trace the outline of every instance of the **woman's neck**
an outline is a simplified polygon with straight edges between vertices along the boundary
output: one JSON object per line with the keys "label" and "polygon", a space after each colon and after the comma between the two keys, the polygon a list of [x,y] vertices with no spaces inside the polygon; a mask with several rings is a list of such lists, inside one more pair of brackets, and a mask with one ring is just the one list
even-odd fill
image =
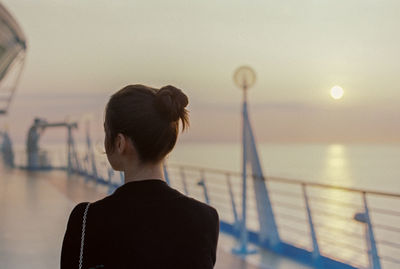
{"label": "woman's neck", "polygon": [[124,172],[125,183],[135,181],[139,181],[151,179],[158,179],[165,180],[164,178],[163,167],[162,163],[159,163],[155,164],[143,164],[130,166],[125,169]]}

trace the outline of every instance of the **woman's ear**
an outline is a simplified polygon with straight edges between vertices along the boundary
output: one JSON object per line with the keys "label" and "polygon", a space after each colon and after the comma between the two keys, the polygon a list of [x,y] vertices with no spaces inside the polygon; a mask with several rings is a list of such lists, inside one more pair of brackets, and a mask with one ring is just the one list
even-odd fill
{"label": "woman's ear", "polygon": [[125,151],[125,146],[126,148],[127,143],[126,139],[124,135],[120,133],[118,133],[116,139],[116,148],[118,153],[121,154]]}

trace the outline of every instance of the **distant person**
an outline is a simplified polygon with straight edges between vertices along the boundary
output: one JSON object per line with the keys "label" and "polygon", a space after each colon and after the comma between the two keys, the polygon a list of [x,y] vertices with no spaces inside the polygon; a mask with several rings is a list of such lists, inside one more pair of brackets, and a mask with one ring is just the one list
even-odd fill
{"label": "distant person", "polygon": [[[82,268],[86,269],[103,268],[107,269],[196,268],[213,268],[216,261],[216,251],[219,232],[219,218],[216,210],[208,205],[186,196],[171,187],[166,183],[163,172],[163,162],[166,156],[174,147],[179,131],[179,121],[183,131],[189,125],[187,109],[188,98],[182,91],[172,86],[167,86],[157,89],[141,85],[129,85],[112,95],[105,109],[105,146],[107,157],[113,169],[124,172],[125,184],[116,189],[114,193],[93,203],[80,203],[71,211],[63,242],[61,256],[61,269],[69,269]],[[83,227],[85,228],[84,240],[81,240]],[[85,226],[82,218],[87,211]],[[80,256],[82,256],[82,265],[80,266]]]}

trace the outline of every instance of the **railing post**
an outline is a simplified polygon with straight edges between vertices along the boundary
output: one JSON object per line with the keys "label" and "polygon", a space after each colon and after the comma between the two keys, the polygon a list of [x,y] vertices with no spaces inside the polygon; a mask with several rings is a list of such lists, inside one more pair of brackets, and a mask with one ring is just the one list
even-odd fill
{"label": "railing post", "polygon": [[180,173],[183,187],[185,194],[185,195],[189,195],[188,189],[187,187],[185,175],[184,169],[181,165],[180,169]]}
{"label": "railing post", "polygon": [[208,194],[205,182],[204,170],[201,170],[200,173],[201,173],[201,177],[199,183],[198,181],[198,185],[202,186],[205,198],[205,202],[208,204],[210,204],[210,200]]}
{"label": "railing post", "polygon": [[[113,169],[112,168],[108,168],[107,170],[108,174],[108,194],[111,194],[114,190],[114,186],[112,184],[112,177],[114,173]],[[96,183],[100,182],[99,181],[99,178],[96,178]]]}
{"label": "railing post", "polygon": [[67,139],[67,146],[68,150],[67,161],[68,161],[67,166],[67,170],[68,174],[71,174],[73,172],[72,163],[72,147],[73,143],[72,136],[72,131],[71,126],[68,126],[67,131],[68,132]]}
{"label": "railing post", "polygon": [[165,163],[164,162],[163,167],[164,177],[168,185],[172,185],[170,184],[169,175],[167,169],[167,167]]}
{"label": "railing post", "polygon": [[92,175],[94,178],[98,178],[97,168],[96,163],[95,155],[94,152],[90,135],[90,130],[89,121],[87,121],[86,128],[86,136],[87,152],[86,156],[87,156],[88,163],[88,167],[87,170],[89,174],[89,162],[91,165]]}
{"label": "railing post", "polygon": [[227,181],[228,188],[231,202],[234,219],[235,220],[234,227],[236,229],[238,229],[240,224],[238,217],[238,216],[235,203],[234,196],[233,192],[230,178],[230,174],[228,173],[226,173]]}
{"label": "railing post", "polygon": [[319,247],[316,235],[315,229],[312,218],[311,209],[310,209],[308,197],[305,183],[302,183],[302,190],[306,208],[307,213],[307,217],[313,245],[312,259],[316,268],[322,268],[320,250],[319,252]]}
{"label": "railing post", "polygon": [[86,178],[90,177],[91,175],[89,171],[89,160],[87,154],[83,159],[82,164],[82,168],[83,166],[82,170],[85,177]]}
{"label": "railing post", "polygon": [[[76,128],[76,125],[69,125],[67,126],[68,130],[68,149],[69,147],[68,156],[68,171],[75,173],[81,174],[82,173],[81,166],[79,162],[78,155],[76,150],[75,143],[72,133],[72,128]],[[75,167],[73,167],[73,164],[75,164]]]}
{"label": "railing post", "polygon": [[4,163],[8,166],[12,168],[14,167],[14,153],[11,139],[6,130],[5,132],[0,132],[0,136],[2,136],[2,143],[0,147],[2,154]]}
{"label": "railing post", "polygon": [[365,212],[366,232],[366,238],[368,246],[368,254],[370,266],[370,268],[375,269],[381,269],[380,260],[377,248],[372,225],[369,213],[368,204],[367,206],[366,192],[362,192],[364,207]]}
{"label": "railing post", "polygon": [[120,174],[121,185],[125,183],[125,177],[123,172],[121,170],[119,174]]}
{"label": "railing post", "polygon": [[243,255],[252,254],[256,252],[255,250],[249,250],[247,244],[248,246],[248,232],[246,222],[246,218],[247,196],[246,175],[246,169],[244,168],[242,184],[242,217],[240,223],[240,232],[239,245],[231,250],[234,254]]}
{"label": "railing post", "polygon": [[[242,215],[240,223],[240,239],[239,246],[233,250],[234,253],[243,255],[248,254],[249,251],[247,247],[248,241],[248,234],[246,222],[247,212],[247,154],[246,149],[247,151],[245,144],[246,144],[245,133],[243,136],[243,150],[242,154],[243,154],[242,177]],[[242,129],[245,130],[245,128]]]}

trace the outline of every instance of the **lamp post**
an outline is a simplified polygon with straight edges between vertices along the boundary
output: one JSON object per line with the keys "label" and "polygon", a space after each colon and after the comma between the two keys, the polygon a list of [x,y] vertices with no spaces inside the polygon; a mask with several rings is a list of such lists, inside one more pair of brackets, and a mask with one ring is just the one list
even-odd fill
{"label": "lamp post", "polygon": [[243,255],[254,253],[256,251],[247,249],[248,238],[248,234],[246,222],[247,181],[247,143],[248,139],[247,134],[247,96],[247,92],[250,87],[254,85],[256,78],[255,72],[250,67],[246,66],[240,66],[234,73],[233,79],[236,85],[243,90],[242,118],[242,184],[242,217],[240,223],[240,237],[239,246],[233,249],[233,253]]}

